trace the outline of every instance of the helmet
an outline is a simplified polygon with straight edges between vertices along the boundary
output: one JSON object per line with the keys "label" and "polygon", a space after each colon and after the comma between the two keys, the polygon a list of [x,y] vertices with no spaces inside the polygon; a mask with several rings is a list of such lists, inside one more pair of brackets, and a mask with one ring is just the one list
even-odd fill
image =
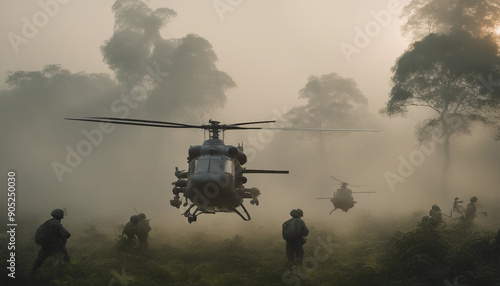
{"label": "helmet", "polygon": [[300,209],[293,209],[290,213],[291,216],[294,217],[303,217],[303,211]]}
{"label": "helmet", "polygon": [[141,213],[137,215],[139,221],[141,219],[146,219],[146,215],[143,213]]}
{"label": "helmet", "polygon": [[301,209],[297,209],[297,214],[298,212],[299,217],[303,217],[303,211]]}
{"label": "helmet", "polygon": [[51,212],[51,216],[55,217],[56,218],[62,219],[64,216],[64,211],[61,209],[55,209]]}
{"label": "helmet", "polygon": [[130,221],[133,222],[138,222],[139,218],[138,215],[133,215],[130,217]]}
{"label": "helmet", "polygon": [[435,203],[432,207],[432,209],[437,209],[440,207],[436,204]]}
{"label": "helmet", "polygon": [[472,196],[474,197],[471,197],[470,201],[473,202],[477,202],[477,200],[478,200],[476,196]]}

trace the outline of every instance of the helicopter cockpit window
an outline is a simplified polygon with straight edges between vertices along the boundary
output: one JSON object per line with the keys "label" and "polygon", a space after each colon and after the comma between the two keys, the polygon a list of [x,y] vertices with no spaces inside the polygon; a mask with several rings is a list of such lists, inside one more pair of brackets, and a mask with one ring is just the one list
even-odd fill
{"label": "helicopter cockpit window", "polygon": [[194,167],[195,173],[218,172],[234,173],[234,165],[232,161],[225,157],[221,156],[207,156],[209,157],[200,158],[194,162]]}
{"label": "helicopter cockpit window", "polygon": [[209,168],[210,162],[209,158],[201,158],[195,161],[195,173],[204,173],[209,171]]}
{"label": "helicopter cockpit window", "polygon": [[233,173],[234,171],[234,166],[233,161],[227,160],[225,163],[225,167],[224,171],[227,173]]}
{"label": "helicopter cockpit window", "polygon": [[210,161],[211,161],[210,166],[210,171],[215,172],[223,172],[224,170],[225,160],[224,160],[220,157],[212,157]]}

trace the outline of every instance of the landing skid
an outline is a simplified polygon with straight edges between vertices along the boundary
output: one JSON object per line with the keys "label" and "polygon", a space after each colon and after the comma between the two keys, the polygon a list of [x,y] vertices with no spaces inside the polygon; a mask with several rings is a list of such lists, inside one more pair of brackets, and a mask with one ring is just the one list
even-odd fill
{"label": "landing skid", "polygon": [[[191,209],[196,205],[192,204],[183,214],[188,220],[189,223],[196,222],[197,220],[197,216],[201,215],[202,214],[214,214],[217,212],[213,211],[208,211],[197,208],[196,209],[195,211],[191,213]],[[241,217],[244,221],[248,221],[252,219],[249,213],[243,204],[241,204],[237,207],[241,207],[243,210],[244,214],[243,214],[236,208],[235,208],[231,211],[233,211]]]}
{"label": "landing skid", "polygon": [[246,219],[235,207],[233,211],[239,215],[244,221],[248,221],[251,220],[251,217],[247,210],[244,206],[245,205],[241,204],[240,205],[244,211],[246,216]]}
{"label": "landing skid", "polygon": [[338,208],[334,208],[329,214],[329,215],[333,214],[331,213],[337,209]]}
{"label": "landing skid", "polygon": [[196,205],[192,204],[183,214],[188,220],[189,223],[196,222],[197,220],[197,216],[201,214],[215,214],[215,212],[211,212],[204,210],[202,210],[198,208],[192,213],[189,211]]}

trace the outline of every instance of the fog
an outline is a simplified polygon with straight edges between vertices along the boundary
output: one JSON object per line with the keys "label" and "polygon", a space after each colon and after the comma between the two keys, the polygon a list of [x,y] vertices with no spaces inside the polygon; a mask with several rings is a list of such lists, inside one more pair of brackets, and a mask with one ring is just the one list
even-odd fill
{"label": "fog", "polygon": [[[443,156],[441,146],[435,142],[419,145],[414,128],[433,113],[421,107],[412,107],[406,117],[390,117],[378,113],[388,101],[391,88],[391,69],[397,59],[408,47],[411,40],[402,36],[400,30],[403,21],[394,13],[358,52],[346,56],[341,47],[343,43],[354,45],[357,31],[374,22],[374,14],[389,10],[389,1],[235,1],[227,10],[213,5],[218,1],[144,1],[153,11],[162,7],[174,10],[144,43],[146,56],[138,52],[124,58],[133,62],[112,70],[102,49],[119,29],[111,9],[114,0],[100,1],[72,1],[58,5],[58,10],[25,42],[13,44],[7,35],[11,32],[22,36],[23,16],[31,22],[36,13],[44,10],[35,2],[3,1],[0,6],[3,22],[1,33],[2,64],[0,68],[1,168],[4,175],[11,169],[17,173],[16,215],[22,228],[22,221],[40,223],[49,218],[50,210],[63,207],[68,211],[64,222],[68,229],[80,227],[84,223],[96,224],[110,234],[137,211],[147,213],[153,227],[181,233],[204,231],[228,237],[238,233],[250,234],[256,229],[277,233],[293,208],[302,208],[306,223],[331,226],[340,232],[348,231],[360,221],[377,221],[389,224],[417,213],[426,214],[436,202],[447,215],[456,196],[467,202],[472,195],[479,197],[478,208],[489,216],[477,222],[492,229],[500,228],[500,214],[497,207],[500,200],[500,141],[495,141],[493,131],[480,125],[473,126],[471,134],[452,138],[449,193],[442,193],[440,187]],[[246,187],[257,187],[262,191],[259,207],[245,203],[253,219],[245,223],[235,214],[201,215],[196,223],[188,224],[180,210],[170,206],[175,168],[187,169],[186,159],[189,146],[202,144],[204,137],[202,130],[167,129],[132,126],[107,127],[106,132],[96,123],[65,121],[64,117],[113,116],[124,115],[128,118],[171,121],[192,124],[206,124],[210,118],[226,123],[277,119],[277,126],[304,127],[287,123],[287,112],[312,103],[299,95],[311,78],[332,74],[353,81],[366,101],[353,117],[339,124],[316,127],[377,129],[381,132],[328,132],[235,130],[226,132],[224,143],[234,145],[243,142],[250,159],[245,166],[250,169],[290,170],[290,175],[249,174]],[[374,191],[374,194],[353,194],[357,204],[349,212],[336,211],[328,215],[333,207],[329,201],[315,198],[330,196],[338,186],[330,175],[354,185],[366,185],[359,191]],[[131,92],[137,84],[148,91],[132,107],[123,101],[122,94]],[[170,74],[159,82],[144,66]],[[146,14],[128,18],[146,22],[159,14]],[[400,174],[401,164],[411,165],[408,176]],[[389,182],[387,173],[399,175],[402,181]],[[125,49],[118,43],[110,53],[120,53]],[[73,156],[78,147],[85,148],[85,155]],[[147,73],[153,88],[141,80]],[[133,22],[124,30],[137,32]],[[400,9],[409,1],[396,1]],[[89,143],[89,132],[98,143]],[[123,75],[128,73],[138,76],[139,80]]]}

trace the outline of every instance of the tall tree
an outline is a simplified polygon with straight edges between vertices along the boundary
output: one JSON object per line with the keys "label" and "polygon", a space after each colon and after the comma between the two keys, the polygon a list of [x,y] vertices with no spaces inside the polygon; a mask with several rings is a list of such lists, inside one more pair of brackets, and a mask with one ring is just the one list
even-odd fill
{"label": "tall tree", "polygon": [[427,107],[435,112],[435,116],[426,120],[417,127],[417,133],[420,141],[434,140],[443,143],[445,157],[442,176],[443,182],[443,190],[446,190],[447,175],[450,165],[450,139],[455,136],[470,133],[471,124],[478,122],[487,125],[494,125],[494,117],[500,108],[500,89],[491,89],[487,83],[487,79],[500,78],[500,61],[498,45],[490,38],[476,38],[466,32],[459,32],[448,35],[442,35],[430,34],[422,40],[413,44],[397,61],[392,70],[394,74],[392,78],[393,86],[385,111],[389,115],[403,115],[407,113],[409,106]]}
{"label": "tall tree", "polygon": [[146,104],[150,113],[151,117],[167,116],[172,112],[193,116],[202,114],[204,110],[223,106],[226,101],[225,91],[230,88],[235,87],[234,81],[225,73],[217,69],[216,65],[217,57],[210,44],[207,40],[194,34],[190,34],[180,39],[163,39],[160,34],[160,29],[166,25],[176,15],[175,11],[165,8],[153,10],[140,0],[117,0],[114,4],[112,9],[115,15],[115,23],[114,34],[101,48],[105,61],[115,73],[117,78],[122,84],[126,92],[132,91],[137,85],[141,85],[148,75],[150,80],[152,73],[157,87],[146,95],[147,99]]}
{"label": "tall tree", "polygon": [[101,48],[104,58],[104,60],[115,73],[118,80],[123,83],[129,88],[141,82],[143,78],[147,73],[145,69],[152,51],[157,44],[162,41],[160,31],[171,19],[177,15],[175,11],[167,8],[160,8],[153,10],[140,0],[117,0],[112,7],[115,17],[114,34]]}
{"label": "tall tree", "polygon": [[[403,35],[411,35],[416,42],[398,59],[393,69],[394,75],[392,79],[394,84],[386,110],[389,115],[405,114],[409,105],[425,106],[435,111],[437,116],[427,120],[416,127],[419,141],[429,140],[433,131],[440,132],[443,138],[445,157],[442,176],[442,187],[446,192],[447,176],[450,164],[450,139],[454,136],[470,132],[470,124],[477,121],[491,126],[495,119],[493,113],[498,107],[498,90],[491,87],[492,78],[496,78],[498,74],[498,50],[499,36],[495,33],[500,25],[500,3],[495,0],[412,0],[403,10],[402,17],[407,18],[407,22],[402,27]],[[460,124],[451,124],[459,120]]]}
{"label": "tall tree", "polygon": [[408,5],[404,7],[401,17],[407,18],[407,22],[402,27],[402,31],[404,35],[411,35],[414,40],[419,40],[432,33],[439,34],[448,34],[458,31],[466,31],[477,37],[495,34],[500,24],[500,2],[496,0],[412,0]]}
{"label": "tall tree", "polygon": [[[352,128],[366,128],[368,125],[372,127],[371,115],[368,111],[368,100],[362,93],[353,79],[348,78],[344,78],[335,73],[331,73],[320,76],[310,76],[307,83],[299,92],[299,98],[306,99],[307,104],[293,108],[283,116],[287,125],[291,127],[320,128],[335,128],[339,129]],[[318,135],[317,148],[318,154],[323,166],[328,166],[329,162],[326,158],[327,151],[322,131]]]}
{"label": "tall tree", "polygon": [[368,111],[367,107],[368,103],[367,99],[358,88],[356,83],[353,79],[347,78],[343,78],[335,73],[331,73],[320,76],[322,77],[311,76],[304,88],[300,90],[298,98],[307,99],[307,104],[303,106],[295,107],[286,113],[285,117],[289,125],[312,128],[352,128],[361,127],[364,123],[368,122],[367,117]]}

